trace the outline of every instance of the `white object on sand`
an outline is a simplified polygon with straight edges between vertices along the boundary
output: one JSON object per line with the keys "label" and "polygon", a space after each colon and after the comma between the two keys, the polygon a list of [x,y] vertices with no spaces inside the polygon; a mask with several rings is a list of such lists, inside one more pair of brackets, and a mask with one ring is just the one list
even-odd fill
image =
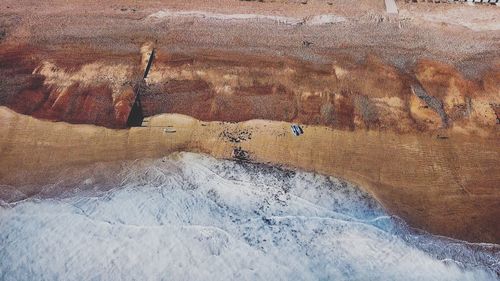
{"label": "white object on sand", "polygon": [[389,14],[398,14],[398,9],[396,4],[394,0],[385,0],[386,12]]}

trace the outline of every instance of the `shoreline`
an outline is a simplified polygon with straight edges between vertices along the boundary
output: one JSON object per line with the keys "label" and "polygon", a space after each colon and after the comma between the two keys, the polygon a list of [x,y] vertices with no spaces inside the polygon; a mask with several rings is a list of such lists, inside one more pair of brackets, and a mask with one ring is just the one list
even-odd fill
{"label": "shoreline", "polygon": [[[257,162],[281,165],[338,177],[358,185],[370,192],[388,211],[405,219],[409,224],[433,233],[473,241],[500,243],[499,206],[500,196],[500,31],[497,24],[500,13],[499,7],[414,3],[400,3],[398,16],[387,16],[383,0],[335,1],[325,0],[264,2],[228,0],[177,0],[152,2],[79,0],[22,1],[6,0],[0,6],[0,86],[0,183],[33,190],[24,184],[50,181],[53,174],[68,167],[78,167],[96,162],[158,157],[177,151],[202,152],[222,159],[232,159],[234,155]],[[141,98],[143,115],[151,117],[151,128],[107,129],[124,128],[135,99],[138,83],[153,47],[157,52]],[[296,138],[290,131],[290,123],[303,125],[304,134]],[[280,19],[296,19],[320,24],[280,24]],[[159,20],[145,19],[154,14],[164,17]],[[316,15],[334,15],[339,17],[310,18]],[[175,126],[168,132],[162,131],[164,126]]]}
{"label": "shoreline", "polygon": [[[444,140],[429,136],[399,135],[389,132],[357,131],[350,132],[334,130],[319,126],[304,126],[304,135],[294,137],[289,128],[290,123],[259,120],[237,123],[203,122],[190,117],[174,114],[166,114],[153,117],[149,125],[158,127],[133,128],[129,130],[108,129],[91,125],[75,125],[59,122],[41,121],[28,116],[24,116],[2,107],[0,111],[0,172],[0,183],[18,186],[50,181],[50,174],[69,166],[76,167],[97,162],[160,157],[176,151],[186,151],[206,153],[220,159],[231,159],[235,148],[243,149],[252,161],[274,165],[280,165],[337,177],[357,185],[371,194],[390,212],[403,218],[409,225],[437,234],[474,242],[498,242],[498,226],[494,223],[499,213],[495,207],[500,197],[500,192],[494,183],[500,181],[500,172],[497,163],[500,158],[496,138],[477,138],[456,134]],[[251,134],[251,139],[234,141],[243,131],[246,135]],[[173,125],[176,133],[165,133],[162,128]],[[417,171],[410,167],[421,167]]]}

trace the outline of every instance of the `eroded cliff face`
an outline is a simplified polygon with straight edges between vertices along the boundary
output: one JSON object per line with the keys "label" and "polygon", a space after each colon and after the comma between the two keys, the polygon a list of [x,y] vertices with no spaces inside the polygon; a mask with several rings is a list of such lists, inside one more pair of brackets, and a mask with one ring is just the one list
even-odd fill
{"label": "eroded cliff face", "polygon": [[[54,11],[37,2],[40,7],[29,12],[10,0],[13,11],[0,12],[0,41],[0,179],[2,198],[21,190],[26,195],[36,194],[42,183],[50,183],[61,170],[97,162],[162,156],[173,151],[205,152],[220,158],[234,158],[290,166],[337,176],[360,185],[372,194],[392,213],[402,217],[411,225],[435,233],[472,241],[499,243],[500,191],[500,145],[499,141],[500,89],[499,33],[495,30],[473,31],[453,26],[427,26],[408,18],[394,20],[378,16],[371,11],[350,13],[332,6],[314,6],[314,16],[294,6],[273,6],[275,15],[265,15],[259,3],[245,3],[235,15],[228,14],[232,8],[220,7],[207,16],[201,12],[171,12],[187,3],[137,5],[132,8],[75,1],[71,9],[60,6]],[[144,115],[153,117],[148,128],[126,128],[127,118],[139,89]],[[149,53],[154,46],[158,52],[145,85],[140,84]],[[295,138],[289,131],[291,122],[304,125],[305,134]],[[334,22],[310,22],[319,15]],[[163,132],[164,126],[174,126],[176,133]],[[166,13],[164,5],[175,5]]]}
{"label": "eroded cliff face", "polygon": [[[492,65],[476,80],[467,79],[453,66],[437,61],[421,59],[411,69],[401,70],[373,55],[369,55],[362,61],[357,63],[347,58],[337,59],[330,63],[316,64],[289,58],[278,58],[227,53],[219,53],[182,55],[171,53],[160,47],[152,69],[140,93],[145,115],[151,116],[163,113],[181,113],[201,120],[238,122],[255,119],[295,122],[344,130],[368,129],[379,130],[389,130],[401,133],[432,131],[443,129],[457,130],[467,134],[484,135],[491,133],[499,122],[497,113],[500,102],[500,72],[497,65]],[[113,63],[105,59],[68,66],[60,65],[48,58],[36,64],[24,85],[15,85],[21,88],[2,103],[20,113],[51,120],[101,125],[113,128],[122,128],[126,126],[126,121],[137,92],[137,85],[151,45],[144,45],[135,56],[121,58],[129,63]]]}

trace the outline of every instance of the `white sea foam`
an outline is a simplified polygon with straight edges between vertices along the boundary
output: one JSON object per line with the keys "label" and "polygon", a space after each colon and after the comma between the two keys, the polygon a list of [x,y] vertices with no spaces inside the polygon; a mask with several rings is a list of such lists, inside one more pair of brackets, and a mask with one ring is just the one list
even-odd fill
{"label": "white sea foam", "polygon": [[73,189],[57,199],[46,198],[47,194],[53,194],[58,185],[52,186],[35,198],[0,205],[0,280],[495,280],[500,257],[497,245],[486,245],[487,251],[479,246],[453,242],[428,235],[411,234],[399,221],[387,215],[375,201],[355,187],[334,178],[265,166],[216,160],[207,156],[189,153],[180,153],[161,159],[121,163],[117,172],[106,172],[107,166],[101,164],[68,179]]}

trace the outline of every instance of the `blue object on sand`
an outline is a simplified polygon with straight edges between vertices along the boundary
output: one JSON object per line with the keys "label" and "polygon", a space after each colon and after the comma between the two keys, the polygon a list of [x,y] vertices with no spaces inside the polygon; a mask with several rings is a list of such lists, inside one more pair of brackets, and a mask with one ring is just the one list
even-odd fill
{"label": "blue object on sand", "polygon": [[298,125],[297,124],[297,128],[299,132],[299,134],[303,134],[304,133],[302,128]]}
{"label": "blue object on sand", "polygon": [[302,129],[299,125],[295,124],[292,124],[291,127],[292,132],[295,136],[299,136],[299,135],[303,134],[303,130]]}

